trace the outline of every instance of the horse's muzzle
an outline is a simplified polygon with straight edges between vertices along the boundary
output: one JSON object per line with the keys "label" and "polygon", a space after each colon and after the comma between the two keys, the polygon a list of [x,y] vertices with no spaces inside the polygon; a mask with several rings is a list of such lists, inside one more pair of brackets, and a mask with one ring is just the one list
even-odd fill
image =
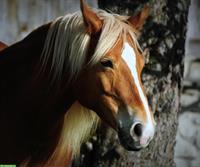
{"label": "horse's muzzle", "polygon": [[119,139],[120,143],[126,150],[133,151],[139,151],[139,150],[143,148],[141,147],[139,141],[134,141],[131,135],[127,133],[125,133],[127,132],[123,130],[125,129],[119,129],[118,134]]}
{"label": "horse's muzzle", "polygon": [[[117,129],[119,140],[122,146],[126,149],[132,151],[137,151],[148,146],[154,135],[155,131],[155,126],[151,120],[146,120],[145,122],[136,115],[132,114],[132,116],[128,110],[130,109],[127,107],[120,106],[118,111],[117,120]],[[133,113],[135,112],[130,112]]]}
{"label": "horse's muzzle", "polygon": [[141,148],[142,150],[142,148],[139,143],[140,142],[136,142],[131,138],[133,137],[125,135],[123,131],[119,131],[118,134],[119,140],[121,144],[126,150],[131,151],[139,151]]}
{"label": "horse's muzzle", "polygon": [[[128,120],[125,125],[122,125],[118,127],[118,134],[119,140],[122,146],[126,149],[130,151],[137,151],[141,149],[146,147],[149,144],[153,137],[152,135],[149,135],[149,132],[146,132],[145,131],[145,129],[142,124],[143,123],[137,122],[136,122],[133,124],[131,124]],[[144,135],[144,131],[146,133]]]}

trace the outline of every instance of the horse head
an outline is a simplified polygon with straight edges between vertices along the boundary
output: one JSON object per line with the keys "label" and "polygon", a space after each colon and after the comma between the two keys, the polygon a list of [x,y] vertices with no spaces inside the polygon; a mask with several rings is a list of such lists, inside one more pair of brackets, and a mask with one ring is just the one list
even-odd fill
{"label": "horse head", "polygon": [[[145,8],[135,16],[131,17],[122,17],[118,15],[103,14],[99,14],[94,11],[82,0],[81,1],[81,8],[86,31],[90,37],[90,41],[89,48],[87,52],[87,58],[85,61],[84,69],[77,79],[75,89],[75,93],[78,100],[82,105],[96,112],[102,120],[106,122],[110,126],[117,131],[121,143],[127,150],[139,150],[147,146],[154,136],[155,130],[155,123],[152,112],[149,106],[141,80],[141,73],[144,66],[144,58],[141,50],[136,38],[139,31],[142,27],[148,14],[148,8]],[[108,20],[107,17],[111,17]]]}

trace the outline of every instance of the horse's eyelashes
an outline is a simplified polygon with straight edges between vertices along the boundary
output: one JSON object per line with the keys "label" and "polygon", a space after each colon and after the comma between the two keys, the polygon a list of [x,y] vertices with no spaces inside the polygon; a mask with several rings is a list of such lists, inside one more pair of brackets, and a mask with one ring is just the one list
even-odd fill
{"label": "horse's eyelashes", "polygon": [[106,59],[108,60],[102,60],[101,63],[102,66],[108,68],[113,68],[113,64],[112,60]]}

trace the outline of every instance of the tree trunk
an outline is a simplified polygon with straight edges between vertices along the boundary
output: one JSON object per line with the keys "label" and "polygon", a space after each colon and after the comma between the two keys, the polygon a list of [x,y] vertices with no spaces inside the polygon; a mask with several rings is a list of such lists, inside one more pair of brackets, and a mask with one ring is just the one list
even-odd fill
{"label": "tree trunk", "polygon": [[180,110],[180,94],[182,86],[183,72],[184,48],[186,29],[187,14],[189,5],[189,0],[164,0],[160,1],[152,0],[99,0],[98,4],[100,8],[116,13],[128,15],[132,15],[142,8],[145,3],[148,3],[151,9],[151,16],[147,21],[143,29],[140,42],[143,48],[147,48],[149,52],[146,57],[146,65],[143,71],[143,79],[150,105],[154,113],[157,124],[155,137],[148,147],[138,152],[129,152],[122,148],[119,143],[115,132],[104,125],[100,127],[97,133],[82,149],[81,157],[74,166],[87,167],[164,167],[170,167],[175,166],[174,159],[174,149],[177,126],[177,115]]}

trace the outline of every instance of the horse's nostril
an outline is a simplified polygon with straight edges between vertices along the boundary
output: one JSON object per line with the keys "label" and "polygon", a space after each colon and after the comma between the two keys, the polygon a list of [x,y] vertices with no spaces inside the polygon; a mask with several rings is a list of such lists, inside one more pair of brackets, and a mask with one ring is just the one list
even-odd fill
{"label": "horse's nostril", "polygon": [[132,134],[133,132],[136,136],[140,137],[142,134],[142,124],[140,123],[136,123],[138,124],[135,124],[132,130],[133,130]]}

